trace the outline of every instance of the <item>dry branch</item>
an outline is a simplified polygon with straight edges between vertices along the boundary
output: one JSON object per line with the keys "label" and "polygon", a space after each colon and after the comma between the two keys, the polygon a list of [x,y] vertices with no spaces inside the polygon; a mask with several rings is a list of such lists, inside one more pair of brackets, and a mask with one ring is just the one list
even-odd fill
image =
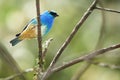
{"label": "dry branch", "polygon": [[34,71],[33,70],[33,68],[28,68],[30,69],[27,69],[24,71],[20,73],[17,73],[6,78],[4,78],[0,79],[1,80],[12,80],[19,76],[20,76],[26,73]]}
{"label": "dry branch", "polygon": [[40,7],[39,0],[36,0],[36,4],[37,16],[37,20],[38,26],[37,24],[37,29],[38,33],[37,31],[38,35],[37,37],[38,41],[38,45],[39,51],[38,55],[39,59],[39,66],[42,70],[43,63],[42,52],[42,40],[41,31],[41,27],[40,14]]}
{"label": "dry branch", "polygon": [[[20,67],[15,60],[4,46],[0,43],[0,58],[4,60],[9,66],[7,67],[11,67],[12,70],[15,71],[16,74],[22,73],[20,72],[22,71]],[[20,75],[20,77],[22,80],[26,80],[25,79],[24,75]]]}
{"label": "dry branch", "polygon": [[62,70],[71,66],[78,63],[83,61],[88,60],[88,61],[92,59],[98,55],[103,54],[106,52],[119,48],[120,48],[120,44],[116,44],[118,45],[114,45],[106,48],[101,49],[91,53],[84,56],[82,56],[71,61],[66,63],[61,66],[57,67],[52,70],[52,72],[56,72]]}
{"label": "dry branch", "polygon": [[[118,45],[115,45],[105,48],[95,51],[84,56],[82,56],[71,61],[67,62],[64,64],[60,66],[53,69],[52,68],[52,72],[57,72],[69,67],[83,61],[88,61],[94,58],[98,55],[103,54],[106,52],[114,50],[120,48],[120,44],[116,44]],[[28,69],[19,74],[14,75],[12,75],[16,77],[19,76],[24,73],[28,72],[33,71],[32,67],[31,69]],[[110,68],[116,69],[120,69],[120,66],[114,65],[113,65],[109,67],[112,67]],[[93,64],[99,65],[102,66],[107,66],[107,67],[110,65],[106,64],[92,63]],[[14,78],[14,77],[13,76],[13,78]],[[42,79],[41,78],[41,80],[42,80]]]}
{"label": "dry branch", "polygon": [[80,80],[80,78],[86,71],[91,65],[91,63],[86,63],[88,64],[85,64],[82,68],[78,69],[76,73],[75,73],[71,79],[72,80]]}
{"label": "dry branch", "polygon": [[49,38],[45,43],[43,46],[43,50],[44,49],[42,54],[43,58],[43,60],[44,60],[49,46],[51,42],[53,39],[54,38]]}
{"label": "dry branch", "polygon": [[62,53],[71,41],[72,39],[75,35],[79,29],[86,20],[88,17],[93,11],[96,6],[98,0],[94,0],[93,2],[87,10],[80,20],[76,25],[71,33],[63,44],[58,51],[50,64],[50,65],[47,70],[44,74],[42,78],[42,80],[45,80],[48,76],[52,74],[52,70],[55,64],[61,55]]}
{"label": "dry branch", "polygon": [[91,64],[97,65],[103,67],[113,69],[120,69],[120,65],[112,64],[105,63],[101,62],[91,62]]}
{"label": "dry branch", "polygon": [[120,13],[120,11],[112,9],[106,8],[104,8],[96,6],[96,8],[95,9],[107,11],[109,12]]}

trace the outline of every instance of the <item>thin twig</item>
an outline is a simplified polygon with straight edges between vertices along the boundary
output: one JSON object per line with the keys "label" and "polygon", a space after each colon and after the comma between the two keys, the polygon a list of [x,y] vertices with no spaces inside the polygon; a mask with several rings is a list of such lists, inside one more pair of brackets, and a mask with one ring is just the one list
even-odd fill
{"label": "thin twig", "polygon": [[[100,34],[98,38],[98,43],[97,41],[96,49],[98,49],[102,47],[103,43],[104,36],[105,32],[105,26],[106,22],[105,18],[106,20],[105,15],[105,13],[102,9],[101,11],[102,21],[100,29]],[[104,8],[103,4],[101,4],[103,3],[99,1],[99,5],[103,8]]]}
{"label": "thin twig", "polygon": [[15,74],[6,78],[0,78],[0,80],[12,80],[19,76],[20,76],[26,73],[34,71],[33,70],[33,68],[28,68],[30,69],[27,69],[24,71],[20,73]]}
{"label": "thin twig", "polygon": [[49,46],[51,42],[53,39],[54,38],[49,38],[45,43],[43,46],[44,49],[42,54],[43,58],[43,60],[44,60]]}
{"label": "thin twig", "polygon": [[41,32],[41,28],[40,15],[40,7],[39,0],[36,0],[36,4],[37,14],[37,23],[38,21],[37,29],[38,33],[37,31],[38,35],[37,37],[38,41],[38,45],[39,51],[38,55],[39,59],[39,66],[43,72],[43,68],[42,70],[43,66],[43,62],[42,53],[42,41]]}
{"label": "thin twig", "polygon": [[88,17],[93,11],[96,5],[98,0],[94,0],[93,2],[83,16],[80,20],[76,25],[71,33],[63,44],[58,51],[52,61],[46,72],[44,74],[42,78],[42,80],[45,80],[52,72],[51,71],[57,61],[62,53],[71,41],[73,37],[74,37],[78,30],[82,25]]}
{"label": "thin twig", "polygon": [[108,68],[113,69],[120,69],[120,65],[110,64],[99,62],[91,62],[92,64],[97,65],[99,66]]}
{"label": "thin twig", "polygon": [[81,67],[83,68],[78,69],[76,73],[75,73],[71,79],[72,80],[80,80],[80,77],[87,71],[85,70],[89,70],[88,69],[91,65],[91,63],[87,63],[83,66]]}
{"label": "thin twig", "polygon": [[[17,74],[21,73],[21,71],[22,71],[20,67],[15,60],[10,54],[6,48],[0,43],[0,58],[4,60],[8,65],[9,69],[11,67],[12,70]],[[25,79],[24,75],[22,75],[19,77],[23,80],[25,80]]]}
{"label": "thin twig", "polygon": [[[105,12],[102,10],[101,9],[102,21],[100,29],[100,36],[99,34],[97,45],[95,46],[95,50],[101,48],[102,46],[103,40],[105,29],[105,21],[106,23],[105,18]],[[88,63],[83,66],[85,67],[82,67],[76,71],[76,72],[71,79],[72,80],[79,80],[83,74],[87,71],[92,64],[93,63],[89,63],[93,60],[88,61],[90,62],[86,62]],[[100,3],[100,0],[98,4],[103,8],[104,8],[101,2]]]}
{"label": "thin twig", "polygon": [[101,49],[91,53],[84,56],[82,56],[73,60],[69,62],[67,62],[61,66],[57,67],[52,70],[52,72],[56,72],[62,70],[71,66],[80,62],[85,61],[83,60],[88,60],[88,61],[92,59],[98,55],[103,54],[106,52],[119,48],[120,48],[120,44],[116,44],[118,45],[114,45],[106,48]]}
{"label": "thin twig", "polygon": [[106,8],[104,8],[96,6],[96,8],[95,9],[107,11],[109,12],[120,13],[120,11],[112,9]]}
{"label": "thin twig", "polygon": [[[101,9],[102,21],[100,29],[100,33],[99,31],[100,34],[98,38],[98,41],[96,47],[95,45],[95,50],[101,48],[102,46],[103,40],[105,29],[105,21],[106,23],[105,18],[105,12],[102,10]],[[87,71],[92,64],[93,63],[89,63],[93,60],[88,61],[90,62],[86,62],[88,63],[83,66],[85,67],[82,67],[76,71],[76,72],[71,79],[72,80],[79,80],[83,74]],[[103,8],[104,8],[101,2],[100,3],[100,0],[98,4]]]}

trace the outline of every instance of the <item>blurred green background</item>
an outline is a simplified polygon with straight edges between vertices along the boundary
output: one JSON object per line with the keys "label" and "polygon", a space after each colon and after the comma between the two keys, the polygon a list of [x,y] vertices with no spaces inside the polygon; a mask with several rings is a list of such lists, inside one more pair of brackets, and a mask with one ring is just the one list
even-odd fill
{"label": "blurred green background", "polygon": [[[0,0],[0,41],[5,47],[11,55],[16,61],[22,70],[24,70],[35,66],[38,53],[37,40],[35,39],[29,40],[25,40],[13,47],[10,45],[9,41],[15,37],[15,34],[19,33],[23,28],[26,23],[31,19],[36,16],[35,0]],[[55,23],[52,29],[48,35],[44,37],[43,41],[44,41],[52,37],[54,39],[51,44],[47,53],[45,67],[47,68],[50,63],[50,62],[57,51],[70,33],[74,27],[86,10],[89,7],[93,0],[41,0],[41,12],[45,11],[46,10],[53,10],[57,11],[60,16],[56,18]],[[63,63],[71,60],[75,58],[95,50],[98,43],[99,36],[103,21],[102,18],[101,11],[97,10],[95,10],[88,18],[84,24],[82,26],[72,41],[63,53],[56,65],[57,66],[61,65]],[[97,49],[100,48],[109,46],[120,42],[120,14],[115,13],[105,12],[104,31],[102,32],[103,36],[101,40],[101,42]],[[95,65],[91,65],[85,73],[81,76],[80,80],[120,80],[120,70],[118,69],[113,69],[102,67]],[[87,63],[83,62],[66,69],[56,73],[51,76],[48,80],[70,80],[76,72],[86,64]],[[100,62],[102,62],[110,64],[115,64],[120,65],[120,51],[119,49],[107,53],[96,58],[95,61]],[[14,65],[13,68],[4,60],[10,56],[3,57],[2,53],[0,53],[0,78],[4,78],[9,76],[15,74],[14,67]],[[104,6],[105,7],[120,10],[120,0],[104,0],[102,2]],[[32,72],[25,74],[26,80],[32,80],[33,76]],[[17,78],[14,80],[18,80]]]}

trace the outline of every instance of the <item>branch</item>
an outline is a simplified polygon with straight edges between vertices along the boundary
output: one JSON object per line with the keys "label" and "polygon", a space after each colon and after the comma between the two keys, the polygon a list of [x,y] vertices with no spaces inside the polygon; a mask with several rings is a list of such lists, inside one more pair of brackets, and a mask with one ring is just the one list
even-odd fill
{"label": "branch", "polygon": [[[104,42],[103,39],[104,39],[105,29],[106,20],[105,15],[105,13],[102,9],[101,11],[102,21],[100,29],[100,30],[99,34],[100,32],[98,39],[97,46],[96,44],[96,49],[97,49],[101,48]],[[103,4],[101,4],[103,3],[99,1],[99,5],[103,8],[104,8]]]}
{"label": "branch", "polygon": [[37,29],[38,33],[37,31],[38,34],[37,39],[38,39],[38,43],[39,53],[38,54],[39,60],[38,65],[39,63],[39,67],[43,72],[43,64],[42,51],[42,41],[41,32],[41,28],[40,15],[40,5],[39,7],[40,3],[39,5],[39,0],[36,0],[36,4],[37,14],[37,23],[38,21]]}
{"label": "branch", "polygon": [[53,39],[54,38],[49,38],[45,43],[43,46],[44,49],[42,54],[43,60],[44,60],[49,46],[50,44]]}
{"label": "branch", "polygon": [[108,68],[113,69],[120,69],[120,65],[110,64],[99,62],[91,62],[92,64],[97,65],[99,66]]}
{"label": "branch", "polygon": [[94,0],[90,7],[88,9],[85,13],[80,20],[76,25],[71,33],[63,44],[58,51],[52,61],[46,72],[44,74],[42,78],[42,80],[45,80],[52,72],[51,71],[57,61],[61,55],[62,53],[71,41],[73,37],[74,37],[78,30],[82,25],[88,17],[93,11],[96,5],[98,0]]}
{"label": "branch", "polygon": [[[105,28],[105,21],[106,23],[105,18],[105,12],[102,10],[101,9],[102,21],[100,29],[100,33],[99,31],[100,34],[98,38],[98,40],[97,44],[95,48],[95,50],[101,48],[102,46],[104,36]],[[89,61],[83,66],[79,69],[78,69],[71,79],[72,80],[79,80],[84,73],[88,70],[92,63],[91,64],[92,60]],[[99,1],[98,5],[99,4],[102,8],[104,8],[102,4],[103,3]]]}
{"label": "branch", "polygon": [[87,71],[85,70],[89,70],[88,69],[91,65],[91,63],[88,63],[83,66],[81,67],[83,68],[78,69],[76,73],[75,73],[71,79],[72,80],[80,80],[80,77]]}
{"label": "branch", "polygon": [[[15,70],[16,75],[17,74],[21,73],[21,68],[20,67],[15,60],[10,54],[6,48],[0,43],[0,58],[4,60],[9,66],[8,65],[9,69],[11,67],[14,72]],[[19,77],[23,80],[25,80],[25,79],[24,75],[22,75]]]}
{"label": "branch", "polygon": [[[105,22],[106,24],[105,17],[105,13],[102,9],[101,11],[102,21],[100,29],[100,33],[99,31],[100,34],[98,38],[97,46],[96,44],[95,50],[101,48],[102,46],[104,36],[105,30]],[[88,70],[92,63],[91,64],[92,60],[89,60],[85,65],[84,63],[84,67],[83,65],[80,69],[78,69],[71,79],[72,80],[79,80],[84,73]],[[99,1],[98,5],[99,4],[102,8],[104,8],[102,4],[103,3]]]}
{"label": "branch", "polygon": [[29,68],[31,69],[26,69],[26,70],[20,73],[17,73],[13,75],[6,78],[0,78],[0,80],[12,80],[17,77],[29,72],[32,72],[33,70],[33,68]]}
{"label": "branch", "polygon": [[96,6],[96,8],[95,9],[107,11],[109,12],[120,13],[120,11],[114,10],[115,9],[104,8]]}
{"label": "branch", "polygon": [[106,48],[101,49],[91,53],[84,56],[82,56],[71,61],[66,63],[61,66],[57,67],[52,70],[52,72],[56,72],[62,70],[71,66],[80,62],[85,61],[83,60],[88,60],[92,59],[98,55],[103,54],[106,52],[119,48],[120,48],[120,44],[116,44],[118,45],[114,45]]}

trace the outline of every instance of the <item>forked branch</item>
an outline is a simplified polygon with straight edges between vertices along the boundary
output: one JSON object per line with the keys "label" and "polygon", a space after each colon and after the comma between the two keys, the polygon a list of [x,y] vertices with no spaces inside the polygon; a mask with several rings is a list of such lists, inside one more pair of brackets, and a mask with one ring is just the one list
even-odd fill
{"label": "forked branch", "polygon": [[101,49],[91,53],[84,56],[82,56],[71,61],[64,64],[63,65],[53,69],[52,72],[56,72],[64,69],[78,63],[86,60],[87,61],[91,59],[92,59],[98,55],[103,54],[106,52],[111,51],[115,49],[116,49],[120,48],[120,44],[116,44],[118,45],[109,46],[111,47]]}
{"label": "forked branch", "polygon": [[91,13],[92,13],[95,8],[98,1],[99,0],[94,0],[93,2],[87,10],[80,20],[75,26],[73,30],[66,40],[63,44],[58,51],[50,64],[50,65],[47,70],[44,74],[42,78],[42,80],[45,80],[48,76],[52,74],[52,70],[54,66],[58,60],[62,53],[66,48],[73,38],[79,29],[86,20]]}

